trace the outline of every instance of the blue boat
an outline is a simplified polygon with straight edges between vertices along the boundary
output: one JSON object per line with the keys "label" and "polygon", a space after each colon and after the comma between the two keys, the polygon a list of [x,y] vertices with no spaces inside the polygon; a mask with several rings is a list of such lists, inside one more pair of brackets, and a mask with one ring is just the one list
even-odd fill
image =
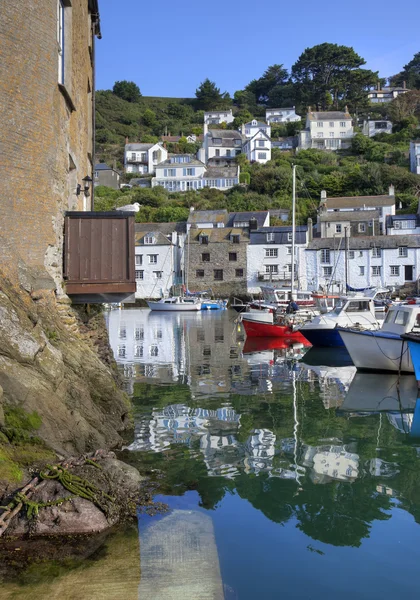
{"label": "blue boat", "polygon": [[227,308],[227,301],[225,300],[219,300],[203,299],[201,302],[201,310],[223,310]]}
{"label": "blue boat", "polygon": [[315,347],[343,347],[344,343],[337,327],[362,327],[369,330],[374,329],[378,329],[379,324],[375,316],[375,307],[372,299],[362,295],[355,296],[343,296],[332,311],[325,314],[321,314],[302,326],[299,330],[310,343]]}
{"label": "blue boat", "polygon": [[411,357],[411,361],[414,368],[415,375],[419,389],[420,387],[420,334],[416,333],[406,333],[401,335],[401,338],[407,342],[409,350]]}

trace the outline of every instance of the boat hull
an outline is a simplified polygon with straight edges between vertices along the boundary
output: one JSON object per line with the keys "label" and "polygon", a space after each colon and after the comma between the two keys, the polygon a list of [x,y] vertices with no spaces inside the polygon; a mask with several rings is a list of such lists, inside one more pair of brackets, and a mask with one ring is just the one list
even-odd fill
{"label": "boat hull", "polygon": [[411,334],[407,334],[402,336],[405,341],[408,345],[409,350],[417,382],[418,387],[420,388],[420,340],[418,337]]}
{"label": "boat hull", "polygon": [[272,324],[263,322],[243,320],[243,324],[247,336],[252,337],[268,337],[287,338],[294,341],[306,341],[303,335],[298,331],[293,331],[289,326]]}
{"label": "boat hull", "polygon": [[301,331],[305,338],[310,342],[312,346],[317,347],[343,347],[344,343],[340,335],[339,331],[335,328],[316,328],[304,327]]}
{"label": "boat hull", "polygon": [[149,308],[153,311],[177,312],[196,311],[201,311],[201,303],[193,304],[167,304],[156,302],[147,301]]}
{"label": "boat hull", "polygon": [[222,310],[226,308],[226,302],[218,302],[206,301],[202,301],[201,304],[201,310]]}
{"label": "boat hull", "polygon": [[247,321],[255,321],[263,323],[273,324],[273,312],[266,312],[258,311],[250,312],[242,313],[240,318],[242,322]]}
{"label": "boat hull", "polygon": [[381,371],[413,373],[414,370],[407,344],[399,335],[390,333],[384,333],[380,331],[363,331],[347,330],[340,328],[338,330],[355,366],[360,370],[369,371]]}

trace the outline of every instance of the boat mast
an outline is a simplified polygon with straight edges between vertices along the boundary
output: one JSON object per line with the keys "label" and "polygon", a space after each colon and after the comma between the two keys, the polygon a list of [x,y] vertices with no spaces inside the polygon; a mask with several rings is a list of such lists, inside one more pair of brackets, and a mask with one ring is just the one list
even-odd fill
{"label": "boat mast", "polygon": [[294,285],[295,265],[295,228],[296,196],[296,165],[292,165],[293,182],[292,191],[292,246],[291,269],[291,299],[293,300]]}

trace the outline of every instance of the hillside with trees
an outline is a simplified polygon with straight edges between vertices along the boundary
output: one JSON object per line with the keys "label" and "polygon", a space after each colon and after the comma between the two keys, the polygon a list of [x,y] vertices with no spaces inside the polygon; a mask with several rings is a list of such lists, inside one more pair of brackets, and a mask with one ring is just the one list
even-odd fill
{"label": "hillside with trees", "polygon": [[[173,221],[186,219],[190,208],[226,208],[231,211],[290,207],[291,189],[291,164],[297,164],[299,218],[302,223],[316,212],[321,190],[326,190],[329,196],[378,194],[386,193],[390,184],[395,185],[398,208],[407,211],[416,209],[420,191],[420,178],[408,171],[408,151],[410,138],[419,137],[420,97],[420,52],[400,72],[390,77],[390,84],[401,85],[404,80],[412,91],[400,96],[391,103],[370,105],[367,98],[367,91],[377,84],[385,85],[377,73],[364,68],[365,60],[350,47],[324,43],[304,50],[289,72],[281,63],[269,66],[261,76],[234,93],[233,98],[207,78],[197,87],[194,99],[142,97],[140,88],[133,82],[117,81],[112,89],[96,92],[96,129],[97,159],[122,167],[123,151],[126,138],[131,142],[155,142],[163,135],[202,134],[204,110],[233,108],[234,121],[230,127],[236,129],[253,118],[265,119],[265,108],[294,105],[303,122],[280,124],[272,128],[272,137],[294,135],[303,126],[308,105],[314,110],[340,110],[347,106],[353,117],[390,118],[394,126],[392,135],[383,133],[371,138],[364,137],[356,127],[351,149],[334,153],[311,150],[300,151],[297,155],[273,149],[271,161],[264,165],[248,163],[244,155],[239,156],[243,184],[225,192],[212,189],[170,194],[161,188],[148,189],[130,188],[117,191],[101,188],[96,188],[96,210],[103,210],[136,201],[143,205],[136,217],[138,221]],[[178,152],[195,152],[198,147],[184,140],[168,150]]]}

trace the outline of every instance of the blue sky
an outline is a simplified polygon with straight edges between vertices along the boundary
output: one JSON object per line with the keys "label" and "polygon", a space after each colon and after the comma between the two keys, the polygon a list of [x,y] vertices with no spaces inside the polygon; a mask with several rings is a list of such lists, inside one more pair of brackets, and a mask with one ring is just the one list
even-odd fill
{"label": "blue sky", "polygon": [[154,96],[192,97],[201,81],[207,77],[214,81],[221,90],[232,94],[253,79],[261,76],[267,66],[281,62],[289,69],[306,47],[328,42],[352,46],[367,62],[366,67],[379,72],[382,77],[397,73],[420,49],[419,29],[420,15],[420,0],[360,0],[329,2],[270,0],[255,2],[248,0],[177,1],[169,0],[146,2],[139,0],[99,0],[103,40],[97,40],[97,89],[110,89],[116,80],[128,80],[137,82],[143,95]]}

